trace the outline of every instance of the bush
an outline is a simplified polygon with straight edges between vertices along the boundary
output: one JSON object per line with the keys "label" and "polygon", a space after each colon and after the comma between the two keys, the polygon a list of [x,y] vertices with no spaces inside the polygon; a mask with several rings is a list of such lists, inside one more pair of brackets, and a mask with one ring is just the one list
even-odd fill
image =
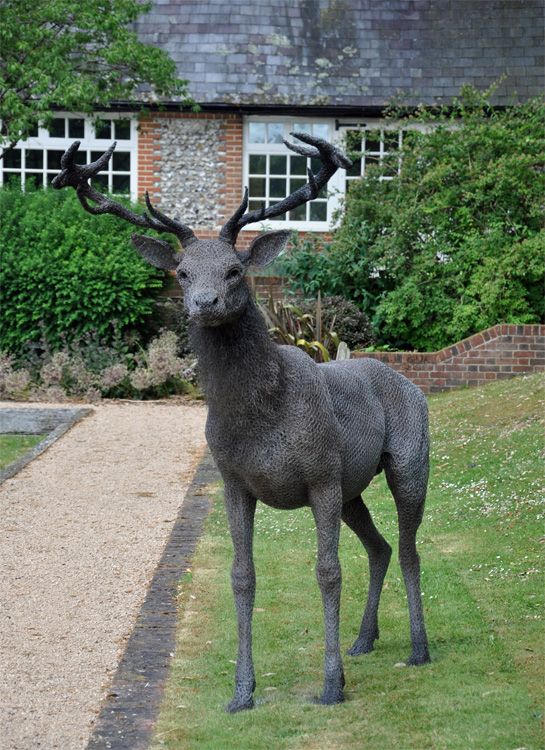
{"label": "bush", "polygon": [[310,243],[299,243],[284,262],[287,273],[305,294],[339,294],[354,301],[371,319],[377,343],[402,348],[435,350],[497,323],[534,323],[544,319],[545,238],[543,211],[545,149],[542,135],[545,125],[545,103],[533,101],[501,111],[491,110],[484,96],[468,87],[449,110],[421,111],[402,124],[435,125],[426,129],[404,131],[401,174],[390,180],[382,180],[382,166],[370,167],[366,178],[352,183],[342,222],[330,245],[320,248],[317,257]]}
{"label": "bush", "polygon": [[180,358],[177,353],[178,342],[174,332],[164,331],[146,347],[134,355],[117,341],[115,346],[107,345],[89,334],[55,352],[46,350],[29,358],[15,357],[0,351],[0,398],[23,400],[62,401],[73,398],[95,401],[103,397],[147,399],[177,394],[199,395],[196,385],[196,360],[191,357]]}
{"label": "bush", "polygon": [[2,264],[0,270],[1,305],[0,348],[12,353],[20,353],[29,342],[43,339],[54,350],[92,330],[102,339],[113,339],[116,329],[141,328],[152,311],[157,289],[161,288],[164,274],[143,261],[133,248],[130,237],[133,227],[113,216],[91,216],[84,211],[72,191],[35,190],[26,193],[7,187],[0,190]]}
{"label": "bush", "polygon": [[[340,296],[321,297],[322,325],[324,329],[333,330],[340,340],[345,342],[352,351],[368,347],[373,341],[372,329],[368,317],[358,307],[355,303]],[[315,314],[316,306],[316,300],[306,301],[297,303],[303,314]]]}

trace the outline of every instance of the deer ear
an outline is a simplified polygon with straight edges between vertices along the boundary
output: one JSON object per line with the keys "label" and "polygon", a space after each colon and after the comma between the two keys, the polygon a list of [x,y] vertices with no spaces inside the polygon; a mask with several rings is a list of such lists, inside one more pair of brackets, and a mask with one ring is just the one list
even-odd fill
{"label": "deer ear", "polygon": [[170,244],[162,240],[148,236],[132,234],[131,237],[133,243],[138,252],[147,262],[156,267],[165,270],[175,270],[179,264],[180,258],[174,251]]}
{"label": "deer ear", "polygon": [[258,236],[251,244],[247,252],[240,253],[242,262],[246,265],[251,265],[260,267],[265,266],[272,262],[280,253],[285,247],[292,233],[290,230],[282,230],[278,231],[274,231]]}

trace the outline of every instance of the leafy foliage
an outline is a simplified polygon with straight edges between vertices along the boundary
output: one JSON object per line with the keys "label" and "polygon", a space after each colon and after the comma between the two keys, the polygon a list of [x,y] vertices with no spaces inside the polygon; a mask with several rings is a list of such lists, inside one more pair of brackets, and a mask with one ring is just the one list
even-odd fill
{"label": "leafy foliage", "polygon": [[0,348],[17,355],[30,343],[43,339],[53,351],[91,331],[104,340],[112,340],[116,329],[123,331],[141,326],[152,311],[157,289],[161,287],[164,274],[143,261],[133,249],[130,238],[131,227],[111,216],[94,217],[82,211],[76,196],[66,191],[37,190],[26,194],[12,188],[0,189],[0,245],[2,249],[0,280],[2,315],[0,321]]}
{"label": "leafy foliage", "polygon": [[188,394],[200,396],[196,385],[196,360],[192,357],[178,357],[178,342],[175,332],[163,331],[144,348],[133,352],[119,339],[111,344],[103,341],[94,334],[88,334],[54,352],[46,348],[39,353],[35,352],[17,357],[0,351],[0,398],[23,400],[59,401],[74,398],[96,401],[103,397],[144,399],[159,398],[175,394]]}
{"label": "leafy foliage", "polygon": [[354,301],[372,320],[377,343],[406,348],[435,350],[497,323],[532,323],[544,319],[543,285],[545,276],[545,234],[543,216],[545,145],[542,135],[545,127],[545,104],[536,100],[501,111],[491,110],[484,95],[468,87],[450,110],[420,111],[403,121],[404,135],[401,174],[388,181],[380,178],[392,165],[371,166],[365,179],[352,182],[344,216],[331,244],[317,248],[310,241],[300,242],[284,262],[285,271],[305,294],[339,294]]}
{"label": "leafy foliage", "polygon": [[270,296],[266,305],[261,303],[260,307],[269,327],[269,331],[273,339],[280,344],[290,344],[298,347],[307,353],[317,362],[326,362],[331,360],[339,350],[340,340],[333,328],[331,322],[329,326],[324,325],[322,302],[319,294],[318,299],[313,303],[313,308],[309,309],[309,302],[305,306],[307,311],[294,303],[284,300],[275,301]]}
{"label": "leafy foliage", "polygon": [[185,103],[193,104],[187,93],[186,82],[178,79],[174,62],[162,50],[141,43],[131,26],[152,4],[135,0],[50,0],[43,2],[28,0],[4,0],[0,5],[0,47],[2,51],[2,64],[0,68],[0,118],[3,128],[0,145],[12,145],[25,138],[40,121],[47,126],[53,116],[53,108],[89,113],[112,102],[133,99],[135,90],[144,84],[148,88],[147,98],[164,96],[177,97]]}

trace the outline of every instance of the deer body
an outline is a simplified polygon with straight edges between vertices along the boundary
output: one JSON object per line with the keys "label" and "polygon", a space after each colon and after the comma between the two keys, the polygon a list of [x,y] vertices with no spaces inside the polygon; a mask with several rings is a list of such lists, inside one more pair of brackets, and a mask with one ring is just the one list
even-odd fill
{"label": "deer body", "polygon": [[399,557],[407,591],[412,648],[409,664],[422,664],[430,660],[421,602],[419,558],[416,549],[416,533],[422,519],[428,476],[428,435],[426,403],[422,393],[410,381],[378,361],[363,359],[317,365],[308,355],[294,347],[273,345],[244,279],[246,267],[266,265],[282,251],[291,232],[278,230],[257,237],[246,252],[235,251],[237,234],[244,225],[276,216],[316,197],[337,169],[351,164],[337,148],[320,139],[301,133],[292,134],[308,146],[287,143],[289,148],[310,159],[321,159],[323,166],[315,176],[309,168],[308,183],[278,203],[246,213],[249,193],[215,240],[198,240],[190,228],[154,209],[146,195],[149,214],[136,214],[95,190],[87,181],[106,165],[115,145],[90,166],[76,165],[77,141],[61,159],[62,172],[53,180],[53,187],[73,186],[84,208],[93,214],[112,213],[136,225],[176,235],[184,249],[177,254],[168,243],[153,237],[132,235],[136,249],[150,264],[176,272],[190,320],[190,335],[209,409],[205,435],[224,480],[226,509],[233,545],[232,583],[237,613],[239,641],[234,695],[226,710],[233,712],[252,707],[255,682],[252,654],[252,619],[255,591],[255,572],[253,558],[253,524],[257,500],[279,509],[310,506],[317,528],[317,578],[323,599],[325,634],[324,685],[319,702],[329,705],[343,700],[344,676],[339,643],[339,615],[341,576],[338,549],[341,519],[356,533],[368,553],[370,578],[368,596],[358,635],[349,653],[354,656],[371,651],[379,634],[377,612],[383,583],[392,550],[377,530],[360,495],[378,471],[383,469],[396,504],[399,524]]}

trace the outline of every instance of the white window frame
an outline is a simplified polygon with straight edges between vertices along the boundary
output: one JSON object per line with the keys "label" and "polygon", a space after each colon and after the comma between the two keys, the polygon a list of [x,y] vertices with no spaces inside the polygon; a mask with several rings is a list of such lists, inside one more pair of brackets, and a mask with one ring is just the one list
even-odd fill
{"label": "white window frame", "polygon": [[[289,132],[294,130],[295,123],[314,124],[314,123],[325,124],[329,127],[329,141],[336,140],[335,120],[331,118],[287,116],[252,116],[245,117],[243,131],[243,187],[249,186],[249,156],[254,154],[259,155],[286,155],[293,153],[283,143],[267,144],[250,143],[249,136],[249,123],[271,123],[282,122],[284,126],[284,136],[289,140],[295,140],[289,136]],[[241,231],[255,231],[258,227],[270,229],[280,229],[284,228],[312,232],[328,232],[334,228],[333,217],[335,213],[340,207],[342,198],[344,194],[344,171],[338,170],[329,181],[327,187],[327,221],[302,221],[284,220],[280,221],[266,220],[260,223],[246,226]]]}
{"label": "white window frame", "polygon": [[[105,152],[116,138],[96,138],[94,124],[97,119],[110,120],[130,120],[130,140],[118,140],[117,152],[130,152],[130,173],[115,169],[115,174],[130,174],[130,193],[126,196],[135,201],[137,197],[138,173],[138,122],[135,112],[122,112],[111,113],[107,112],[97,113],[91,117],[76,112],[55,112],[55,118],[84,119],[84,138],[64,137],[52,137],[46,127],[39,126],[37,135],[18,142],[16,148],[50,151],[65,151],[76,139],[81,141],[80,151],[96,151]],[[21,155],[21,168],[13,168],[13,172],[21,175],[43,173],[42,185],[47,186],[47,173],[53,171],[46,168],[46,157],[44,153],[41,170],[26,169],[24,151]],[[3,162],[0,160],[0,185],[3,184]],[[112,168],[110,163],[107,174],[111,174]]]}

